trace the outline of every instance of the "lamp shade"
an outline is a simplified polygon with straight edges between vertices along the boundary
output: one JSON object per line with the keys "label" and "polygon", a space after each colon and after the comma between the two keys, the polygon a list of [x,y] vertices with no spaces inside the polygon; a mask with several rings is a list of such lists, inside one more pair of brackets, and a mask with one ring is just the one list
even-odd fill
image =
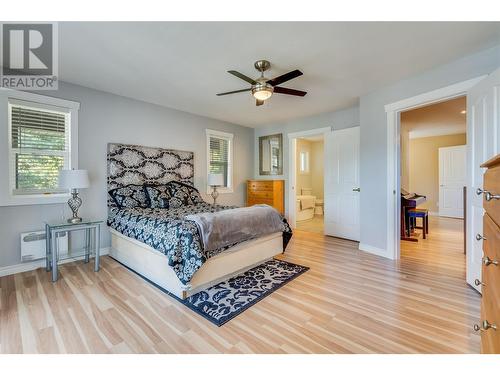
{"label": "lamp shade", "polygon": [[61,170],[59,174],[59,187],[65,189],[81,189],[89,187],[89,181],[88,174],[87,170]]}
{"label": "lamp shade", "polygon": [[208,177],[208,185],[211,186],[222,186],[224,183],[224,179],[222,174],[209,174]]}

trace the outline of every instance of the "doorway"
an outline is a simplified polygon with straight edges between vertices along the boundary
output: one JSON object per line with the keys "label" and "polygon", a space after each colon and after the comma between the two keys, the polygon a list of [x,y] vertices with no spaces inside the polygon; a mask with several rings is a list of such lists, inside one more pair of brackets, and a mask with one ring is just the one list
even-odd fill
{"label": "doorway", "polygon": [[482,204],[483,172],[480,165],[489,159],[498,154],[500,142],[498,138],[499,130],[500,107],[494,105],[500,85],[500,68],[488,75],[484,75],[386,105],[385,110],[387,114],[387,211],[386,215],[387,223],[387,254],[390,259],[400,259],[400,232],[401,192],[399,170],[400,131],[399,122],[401,112],[428,104],[435,103],[466,95],[467,99],[467,132],[469,136],[467,144],[467,190],[466,225],[466,279],[468,284],[479,291],[481,282],[482,243],[476,235],[483,232],[482,220],[483,210]]}
{"label": "doorway", "polygon": [[[313,224],[323,221],[322,234],[357,241],[359,241],[360,231],[360,187],[359,183],[360,143],[360,129],[358,125],[349,128],[337,130],[326,128],[289,134],[289,149],[288,210],[289,223],[294,228],[311,231],[313,225],[315,231],[320,231],[321,226]],[[321,188],[313,189],[301,182],[304,172],[311,168],[311,153],[308,154],[307,149],[300,146],[303,141],[319,141],[321,138],[323,142],[323,150],[319,149],[318,156],[322,153],[323,166],[321,165],[323,185],[323,199],[316,197]],[[311,213],[307,216],[303,216],[303,210],[312,209],[311,199],[315,199],[315,216],[311,219]],[[302,202],[303,196],[310,201]],[[317,186],[311,182],[311,186]]]}
{"label": "doorway", "polygon": [[295,176],[296,206],[296,229],[304,231],[323,234],[324,232],[324,138],[322,133],[317,135],[307,136],[301,137],[296,139],[295,166],[296,171]]}
{"label": "doorway", "polygon": [[418,261],[437,265],[443,269],[446,273],[464,279],[466,265],[464,235],[464,203],[466,192],[466,145],[467,141],[466,112],[466,96],[461,96],[400,112],[400,150],[399,155],[401,194],[401,240],[400,245],[402,262]]}

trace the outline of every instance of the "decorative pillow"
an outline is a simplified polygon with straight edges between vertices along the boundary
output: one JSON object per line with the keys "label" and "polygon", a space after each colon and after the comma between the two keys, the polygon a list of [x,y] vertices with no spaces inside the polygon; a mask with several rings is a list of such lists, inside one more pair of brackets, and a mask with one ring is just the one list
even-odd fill
{"label": "decorative pillow", "polygon": [[169,206],[171,208],[175,208],[203,203],[204,202],[199,192],[195,187],[176,181],[171,181],[166,184],[169,188],[171,199],[170,197]]}
{"label": "decorative pillow", "polygon": [[169,209],[169,202],[171,198],[169,187],[166,185],[146,185],[145,187],[149,200],[150,204],[149,208],[162,208]]}
{"label": "decorative pillow", "polygon": [[149,201],[147,196],[143,185],[137,185],[132,184],[113,189],[109,191],[110,196],[112,197],[119,208],[133,208],[138,207],[145,208],[149,206]]}

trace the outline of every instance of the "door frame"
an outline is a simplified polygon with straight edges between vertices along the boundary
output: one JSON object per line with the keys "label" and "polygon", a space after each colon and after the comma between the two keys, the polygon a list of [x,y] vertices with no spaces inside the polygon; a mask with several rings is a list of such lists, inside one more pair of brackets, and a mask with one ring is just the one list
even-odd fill
{"label": "door frame", "polygon": [[[421,94],[392,103],[385,105],[385,110],[387,117],[387,204],[386,208],[387,228],[387,257],[391,259],[400,259],[400,253],[400,182],[400,116],[401,112],[467,95],[467,91],[488,75],[483,75],[478,77],[447,86]],[[470,141],[467,136],[467,159],[471,159]],[[467,176],[467,189],[470,190],[470,180]],[[467,122],[469,117],[467,113]]]}
{"label": "door frame", "polygon": [[286,188],[288,191],[288,222],[293,230],[296,226],[296,189],[295,191],[296,183],[296,148],[297,138],[318,135],[323,135],[323,139],[325,139],[325,135],[333,130],[333,126],[326,127],[303,131],[288,133],[289,144],[288,145],[288,155],[289,159],[288,164],[288,180],[286,183]]}

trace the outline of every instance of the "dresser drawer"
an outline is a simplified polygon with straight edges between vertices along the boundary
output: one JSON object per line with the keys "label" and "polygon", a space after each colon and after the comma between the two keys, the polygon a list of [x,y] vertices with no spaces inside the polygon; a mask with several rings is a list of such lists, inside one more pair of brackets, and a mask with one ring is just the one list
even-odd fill
{"label": "dresser drawer", "polygon": [[485,280],[486,285],[483,289],[483,296],[481,300],[481,323],[486,321],[490,324],[496,325],[496,330],[492,328],[485,330],[481,332],[481,353],[499,353],[500,345],[500,310],[498,304],[495,303],[494,296],[489,293],[492,292],[488,290],[488,285]]}
{"label": "dresser drawer", "polygon": [[[489,192],[494,195],[500,195],[500,166],[488,169],[485,173],[484,178],[483,189]],[[492,199],[489,201],[486,200],[486,196],[483,194],[483,206],[486,211],[494,222],[500,226],[500,199]]]}
{"label": "dresser drawer", "polygon": [[248,190],[251,191],[272,191],[274,187],[274,185],[273,181],[248,181]]}
{"label": "dresser drawer", "polygon": [[[500,229],[497,224],[493,221],[487,212],[483,217],[483,236],[487,239],[483,241],[483,254],[493,260],[498,260],[500,263]],[[494,267],[500,270],[500,266],[491,265],[488,267]]]}
{"label": "dresser drawer", "polygon": [[260,199],[264,198],[273,199],[274,194],[273,191],[259,190],[258,191],[254,191],[250,192],[250,198]]}
{"label": "dresser drawer", "polygon": [[265,198],[259,199],[253,198],[249,198],[247,201],[247,206],[251,206],[257,204],[267,204],[271,206],[275,205],[273,199]]}

